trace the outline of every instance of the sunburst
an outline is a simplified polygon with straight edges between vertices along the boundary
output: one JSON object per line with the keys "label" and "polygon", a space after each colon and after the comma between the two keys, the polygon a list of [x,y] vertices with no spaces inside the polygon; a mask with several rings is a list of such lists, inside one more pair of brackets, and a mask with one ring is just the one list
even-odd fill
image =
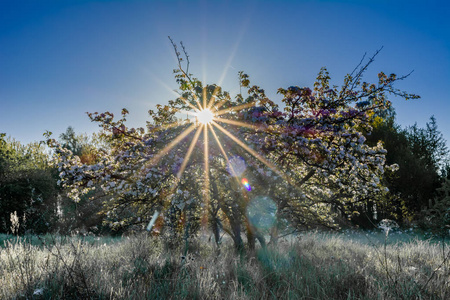
{"label": "sunburst", "polygon": [[[233,179],[240,183],[238,176],[229,163],[229,158],[223,146],[215,129],[231,140],[256,159],[268,167],[282,178],[287,179],[287,176],[282,172],[272,163],[247,145],[228,130],[219,124],[220,123],[238,127],[243,127],[255,130],[258,129],[256,125],[226,118],[227,114],[240,111],[255,106],[254,102],[247,103],[226,108],[220,109],[224,104],[224,100],[217,100],[218,89],[215,89],[208,102],[206,88],[203,88],[201,99],[191,90],[192,95],[195,105],[182,97],[180,98],[190,110],[182,110],[181,113],[191,115],[193,122],[163,149],[155,155],[151,162],[154,165],[165,155],[195,130],[195,134],[193,136],[182,163],[176,175],[177,180],[171,186],[171,192],[175,191],[183,176],[192,154],[201,134],[203,135],[204,147],[203,151],[204,169],[204,185],[203,192],[205,205],[208,206],[210,201],[210,188],[209,161],[210,145],[208,138],[209,133],[211,132],[217,146],[226,162],[231,168],[231,172]],[[150,230],[153,224],[151,221],[147,229]]]}
{"label": "sunburst", "polygon": [[[256,159],[268,167],[282,178],[288,179],[275,165],[252,149],[229,131],[219,124],[220,123],[238,127],[243,127],[256,130],[257,126],[243,122],[226,118],[227,115],[255,106],[255,101],[221,109],[227,103],[227,99],[218,99],[221,84],[224,79],[236,50],[239,40],[238,40],[219,81],[219,85],[215,87],[209,99],[207,89],[204,86],[199,96],[193,89],[191,84],[190,93],[192,97],[191,102],[180,94],[178,99],[182,100],[188,109],[179,112],[193,116],[194,122],[183,131],[171,142],[153,157],[151,164],[155,164],[165,155],[197,128],[189,146],[183,161],[176,175],[177,179],[171,187],[172,193],[180,182],[201,133],[203,132],[204,150],[204,200],[207,208],[210,200],[209,188],[210,182],[209,158],[210,148],[208,137],[210,131],[214,139],[228,166],[230,166],[232,176],[240,185],[240,181],[233,167],[229,162],[229,158],[214,128],[217,128],[222,134],[230,139]],[[188,75],[189,63],[189,58],[182,43],[180,43],[186,58],[187,64],[186,71],[182,69],[180,54],[177,50],[177,46],[169,36],[178,60],[179,69],[190,82],[193,83]],[[147,229],[150,231],[153,223],[151,221]],[[166,128],[174,126],[171,124]],[[249,190],[247,185],[245,188]]]}

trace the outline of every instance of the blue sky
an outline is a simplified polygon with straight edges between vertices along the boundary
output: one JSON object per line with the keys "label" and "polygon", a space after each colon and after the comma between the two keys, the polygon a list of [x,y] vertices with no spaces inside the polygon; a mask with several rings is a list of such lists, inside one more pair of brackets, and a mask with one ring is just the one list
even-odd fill
{"label": "blue sky", "polygon": [[183,41],[190,56],[192,74],[208,83],[219,83],[223,77],[222,87],[234,94],[239,90],[236,72],[243,70],[250,75],[252,83],[261,85],[274,100],[281,99],[275,92],[280,87],[297,86],[311,86],[320,68],[326,66],[330,72],[334,84],[340,85],[345,74],[351,72],[365,53],[369,55],[384,47],[365,76],[367,80],[375,80],[378,71],[403,75],[415,70],[410,77],[399,84],[398,88],[421,95],[423,99],[408,101],[393,99],[398,123],[405,126],[417,123],[422,127],[433,114],[446,139],[450,142],[450,93],[450,4],[445,1],[384,0],[338,1],[142,1],[114,1],[60,0],[50,1],[0,0],[0,131],[24,143],[42,140],[42,135],[47,129],[57,136],[70,125],[79,133],[91,133],[98,130],[97,125],[90,122],[85,113],[109,111],[118,114],[123,107],[130,110],[130,126],[145,126],[148,110],[175,98],[172,90],[177,88],[172,71],[176,66],[176,60],[168,36],[177,41]]}

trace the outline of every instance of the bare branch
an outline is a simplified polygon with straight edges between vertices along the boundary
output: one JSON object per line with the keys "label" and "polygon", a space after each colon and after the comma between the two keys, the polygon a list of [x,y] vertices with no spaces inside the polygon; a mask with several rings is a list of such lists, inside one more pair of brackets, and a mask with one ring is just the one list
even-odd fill
{"label": "bare branch", "polygon": [[178,52],[178,50],[177,46],[171,38],[172,37],[168,36],[169,40],[170,40],[175,52],[177,58],[178,64],[179,69],[192,85],[193,86],[194,85],[192,80],[188,73],[190,62],[189,57],[185,48],[182,42],[180,42],[180,44],[183,50],[185,57],[186,57],[187,65],[186,72],[183,68],[181,64],[181,63],[183,59],[180,52]]}

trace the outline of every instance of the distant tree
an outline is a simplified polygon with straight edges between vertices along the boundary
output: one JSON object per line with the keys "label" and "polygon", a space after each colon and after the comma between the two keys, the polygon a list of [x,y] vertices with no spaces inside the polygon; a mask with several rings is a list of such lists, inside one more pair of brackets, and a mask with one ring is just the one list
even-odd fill
{"label": "distant tree", "polygon": [[436,197],[430,203],[427,207],[423,207],[421,213],[419,220],[419,224],[427,230],[431,230],[433,234],[439,237],[446,237],[450,236],[450,179],[445,179],[441,187],[437,189]]}
{"label": "distant tree", "polygon": [[29,144],[24,146],[13,140],[5,138],[5,134],[0,134],[0,232],[6,233],[10,232],[11,220],[10,216],[13,214],[18,215],[20,224],[19,233],[29,232],[38,233],[44,233],[54,229],[57,219],[57,207],[56,202],[57,194],[57,190],[55,174],[49,164],[47,154],[42,146],[37,143]]}
{"label": "distant tree", "polygon": [[423,208],[429,205],[429,201],[435,198],[437,189],[443,184],[440,175],[440,170],[444,167],[448,153],[446,142],[442,134],[438,129],[436,120],[433,115],[425,128],[418,128],[417,124],[410,127],[405,132],[412,154],[416,160],[419,168],[416,172],[408,172],[405,176],[405,180],[407,177],[408,183],[404,185],[409,187],[406,201],[408,205],[415,213],[419,213]]}
{"label": "distant tree", "polygon": [[424,163],[426,167],[438,173],[447,161],[449,151],[446,145],[446,142],[442,134],[438,129],[436,118],[433,115],[427,123],[425,128],[418,128],[417,124],[415,124],[406,130],[407,137],[414,155]]}
{"label": "distant tree", "polygon": [[[386,172],[383,178],[383,182],[389,189],[389,193],[382,198],[372,199],[361,212],[364,211],[358,219],[358,222],[367,222],[366,226],[375,223],[374,214],[376,213],[379,218],[394,218],[400,221],[417,219],[421,218],[420,214],[424,208],[429,206],[429,201],[435,198],[437,190],[442,185],[442,177],[446,176],[445,166],[448,152],[445,141],[437,126],[436,119],[431,117],[425,128],[419,128],[416,124],[403,130],[395,121],[394,116],[385,119],[378,117],[372,120],[373,132],[367,136],[369,144],[373,145],[381,141],[387,151],[386,158],[387,164],[397,164],[400,168],[395,172]],[[366,209],[371,205],[377,209]]]}
{"label": "distant tree", "polygon": [[450,179],[450,159],[448,158],[447,157],[447,161],[443,166],[440,171],[440,174],[443,180],[448,179]]}
{"label": "distant tree", "polygon": [[83,148],[83,143],[86,140],[84,136],[80,135],[76,135],[74,128],[70,125],[66,130],[66,132],[61,134],[59,138],[61,142],[62,147],[63,147],[70,150],[71,151],[76,155],[81,156]]}

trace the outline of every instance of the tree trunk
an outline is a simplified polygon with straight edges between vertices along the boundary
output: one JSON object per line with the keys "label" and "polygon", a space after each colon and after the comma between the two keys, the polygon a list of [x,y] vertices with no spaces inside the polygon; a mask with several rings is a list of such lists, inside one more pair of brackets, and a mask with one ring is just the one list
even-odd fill
{"label": "tree trunk", "polygon": [[244,244],[241,235],[241,229],[240,222],[236,222],[235,220],[230,220],[231,227],[233,235],[232,236],[234,242],[235,250],[239,253],[243,252],[244,250]]}
{"label": "tree trunk", "polygon": [[277,220],[271,229],[270,232],[270,239],[269,244],[276,245],[277,245],[278,241],[278,223]]}
{"label": "tree trunk", "polygon": [[264,236],[258,231],[257,230],[255,235],[259,242],[262,248],[266,248],[266,242]]}
{"label": "tree trunk", "polygon": [[212,230],[214,235],[216,246],[219,247],[220,245],[220,235],[219,224],[217,218],[213,217],[212,224]]}
{"label": "tree trunk", "polygon": [[255,249],[255,239],[254,230],[253,230],[251,225],[250,225],[247,220],[246,224],[247,230],[247,236],[248,248],[250,251],[254,251]]}
{"label": "tree trunk", "polygon": [[266,246],[266,242],[264,237],[261,233],[257,228],[250,224],[249,220],[246,220],[247,229],[247,233],[248,243],[249,250],[254,250],[255,248],[255,240],[257,239],[259,242],[262,248],[265,248]]}

